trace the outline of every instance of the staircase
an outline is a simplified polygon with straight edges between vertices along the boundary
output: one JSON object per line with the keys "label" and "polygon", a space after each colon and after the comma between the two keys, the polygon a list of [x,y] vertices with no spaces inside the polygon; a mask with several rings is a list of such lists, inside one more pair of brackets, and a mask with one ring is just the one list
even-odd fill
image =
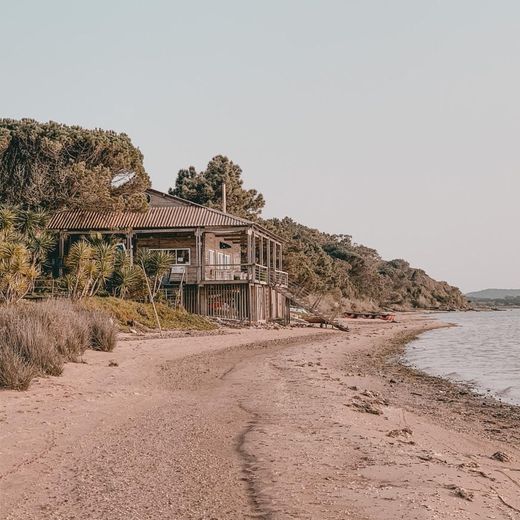
{"label": "staircase", "polygon": [[273,286],[277,292],[308,312],[314,319],[309,319],[309,323],[318,323],[332,326],[332,327],[345,332],[349,331],[348,327],[340,323],[337,319],[339,313],[339,309],[330,315],[327,315],[319,310],[319,305],[321,302],[323,295],[318,295],[311,304],[308,299],[311,295],[311,291],[293,282],[289,282],[288,286],[278,285]]}

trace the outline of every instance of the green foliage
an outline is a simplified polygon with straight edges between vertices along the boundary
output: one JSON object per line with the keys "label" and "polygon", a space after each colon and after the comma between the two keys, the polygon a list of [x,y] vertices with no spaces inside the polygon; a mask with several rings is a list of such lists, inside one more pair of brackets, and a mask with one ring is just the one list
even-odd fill
{"label": "green foliage", "polygon": [[287,243],[285,250],[285,268],[289,271],[290,279],[318,293],[332,293],[339,290],[347,306],[351,306],[354,301],[358,307],[373,308],[405,309],[420,308],[445,309],[465,308],[467,304],[461,292],[444,282],[438,282],[429,277],[424,271],[412,268],[406,261],[398,259],[385,262],[375,250],[362,245],[352,243],[351,236],[327,234],[299,224],[289,218],[262,221],[264,225],[285,239]]}
{"label": "green foliage", "polygon": [[254,219],[259,216],[265,204],[263,196],[254,189],[247,190],[243,188],[242,171],[240,167],[224,156],[218,155],[209,162],[205,171],[197,172],[193,166],[179,171],[174,188],[170,188],[169,193],[203,205],[217,209],[222,209],[222,184],[226,182],[227,204],[227,212],[240,217]]}
{"label": "green foliage", "polygon": [[[118,298],[110,297],[94,297],[82,300],[81,304],[84,308],[96,311],[102,311],[108,314],[118,322],[122,329],[135,328],[156,329],[156,323],[152,305],[148,303],[143,303],[130,300],[122,300]],[[218,327],[214,324],[204,317],[188,313],[181,309],[175,309],[163,303],[156,303],[156,307],[163,330],[169,329],[176,330],[212,330]]]}
{"label": "green foliage", "polygon": [[142,268],[136,265],[131,265],[129,256],[123,253],[119,253],[116,258],[113,274],[108,285],[112,293],[122,299],[131,297],[144,296],[146,292],[144,278]]}
{"label": "green foliage", "polygon": [[68,126],[53,122],[41,123],[28,119],[17,120],[0,119],[0,200],[12,205],[19,205],[26,208],[51,210],[76,208],[89,209],[144,209],[146,202],[144,191],[150,186],[149,178],[143,166],[143,157],[127,135],[98,129],[89,130],[76,126]]}
{"label": "green foliage", "polygon": [[174,258],[166,252],[146,249],[140,249],[133,265],[130,261],[130,257],[125,253],[117,249],[116,244],[110,237],[92,236],[84,237],[73,243],[65,260],[66,273],[65,280],[69,295],[73,299],[81,299],[103,293],[113,294],[123,298],[133,297],[142,298],[150,298],[149,287],[151,296],[155,299],[162,285],[163,278],[169,271],[174,262]]}
{"label": "green foliage", "polygon": [[164,251],[157,251],[146,249],[141,249],[138,253],[136,261],[136,264],[141,267],[142,272],[147,279],[145,281],[150,289],[151,294],[154,300],[161,286],[163,278],[169,273],[171,267],[175,262],[174,256]]}

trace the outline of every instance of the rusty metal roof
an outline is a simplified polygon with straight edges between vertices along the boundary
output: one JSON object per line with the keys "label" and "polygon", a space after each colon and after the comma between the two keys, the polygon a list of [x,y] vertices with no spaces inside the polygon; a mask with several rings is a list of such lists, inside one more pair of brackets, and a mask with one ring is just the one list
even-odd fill
{"label": "rusty metal roof", "polygon": [[157,229],[203,227],[219,226],[230,227],[249,226],[254,224],[250,221],[203,206],[192,204],[184,206],[150,207],[146,212],[112,211],[95,211],[73,210],[56,213],[51,219],[48,227],[52,230],[87,231],[96,231],[132,229]]}

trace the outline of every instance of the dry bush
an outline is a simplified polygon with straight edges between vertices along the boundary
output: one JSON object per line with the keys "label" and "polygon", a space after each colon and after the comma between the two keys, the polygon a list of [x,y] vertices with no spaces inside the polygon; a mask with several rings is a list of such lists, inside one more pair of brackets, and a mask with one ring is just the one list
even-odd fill
{"label": "dry bush", "polygon": [[29,386],[30,382],[38,373],[34,365],[29,363],[16,351],[7,346],[2,342],[0,342],[0,388],[8,388],[16,390],[26,390]]}
{"label": "dry bush", "polygon": [[99,311],[87,311],[67,300],[36,303],[23,303],[13,306],[0,307],[0,387],[22,390],[26,389],[33,377],[51,375],[61,375],[65,361],[78,361],[87,348],[104,351],[112,351],[116,343],[116,328],[110,317]]}
{"label": "dry bush", "polygon": [[107,352],[112,351],[115,347],[117,339],[117,331],[113,319],[103,312],[97,311],[84,310],[83,314],[88,322],[90,349]]}
{"label": "dry bush", "polygon": [[77,362],[90,345],[89,323],[87,318],[73,303],[68,300],[50,300],[34,305],[27,306],[31,315],[35,317],[42,323],[54,340],[57,351],[68,361]]}
{"label": "dry bush", "polygon": [[60,375],[63,370],[64,360],[55,347],[54,341],[47,329],[37,316],[28,311],[28,307],[23,305],[19,307],[12,307],[3,308],[0,317],[1,338],[2,350],[10,350],[20,357],[27,365],[31,365],[38,374],[45,375]]}

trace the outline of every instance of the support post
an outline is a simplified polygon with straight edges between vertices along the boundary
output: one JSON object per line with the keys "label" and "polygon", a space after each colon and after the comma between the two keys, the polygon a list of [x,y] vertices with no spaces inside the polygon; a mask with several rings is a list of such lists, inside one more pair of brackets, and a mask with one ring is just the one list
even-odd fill
{"label": "support post", "polygon": [[129,256],[130,264],[131,265],[133,265],[134,258],[133,245],[133,234],[131,230],[126,233],[126,242],[125,246]]}
{"label": "support post", "polygon": [[59,277],[63,276],[64,257],[65,251],[65,239],[66,235],[65,233],[60,231],[59,235],[58,254],[58,273]]}
{"label": "support post", "polygon": [[267,282],[270,286],[271,285],[272,277],[271,254],[271,247],[272,243],[270,239],[267,239],[267,255],[266,264],[268,269],[267,272]]}
{"label": "support post", "polygon": [[201,231],[201,240],[200,238],[201,246],[201,259],[200,264],[201,280],[204,281],[206,277],[206,245],[206,235],[204,231]]}
{"label": "support post", "polygon": [[201,229],[197,228],[195,232],[196,246],[195,263],[196,261],[196,279],[198,285],[201,281],[201,260],[202,256],[201,237]]}

